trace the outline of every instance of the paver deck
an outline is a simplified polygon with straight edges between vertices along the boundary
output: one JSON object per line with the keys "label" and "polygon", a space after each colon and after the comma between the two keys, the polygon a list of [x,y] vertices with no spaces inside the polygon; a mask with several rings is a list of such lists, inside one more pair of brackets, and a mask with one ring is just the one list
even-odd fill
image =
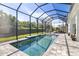
{"label": "paver deck", "polygon": [[79,42],[77,41],[72,41],[72,39],[66,34],[67,39],[69,48],[70,54],[72,56],[79,56]]}
{"label": "paver deck", "polygon": [[67,56],[68,54],[67,53],[67,49],[65,41],[65,38],[63,34],[59,34],[59,35],[54,43],[55,44],[52,44],[49,48],[44,54],[43,56]]}
{"label": "paver deck", "polygon": [[[66,33],[65,35],[63,34],[59,34],[59,35],[54,44],[52,44],[49,48],[44,54],[43,56],[68,56],[68,50],[69,50],[70,56],[79,56],[79,42],[75,41],[72,41],[70,37],[70,35],[69,37]],[[67,49],[67,45],[68,43],[68,47],[69,49]],[[66,39],[65,41],[65,37],[66,35]],[[67,43],[66,45],[66,41],[67,39]]]}
{"label": "paver deck", "polygon": [[24,53],[16,48],[9,44],[5,44],[5,45],[0,46],[0,56],[26,56],[28,55]]}

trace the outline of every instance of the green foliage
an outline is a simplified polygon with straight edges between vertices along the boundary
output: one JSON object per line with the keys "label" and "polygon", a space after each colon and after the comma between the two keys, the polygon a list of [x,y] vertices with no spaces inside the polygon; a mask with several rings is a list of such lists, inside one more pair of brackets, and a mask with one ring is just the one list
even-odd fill
{"label": "green foliage", "polygon": [[[23,29],[29,29],[30,23],[29,21],[25,22],[27,21],[18,21],[18,27],[20,30]],[[33,22],[31,22],[31,27],[32,29],[36,29],[37,27],[37,23]],[[42,28],[42,24],[39,24],[38,27],[41,28]]]}
{"label": "green foliage", "polygon": [[13,31],[14,31],[16,27],[16,17],[11,15],[9,15],[10,24],[12,32]]}

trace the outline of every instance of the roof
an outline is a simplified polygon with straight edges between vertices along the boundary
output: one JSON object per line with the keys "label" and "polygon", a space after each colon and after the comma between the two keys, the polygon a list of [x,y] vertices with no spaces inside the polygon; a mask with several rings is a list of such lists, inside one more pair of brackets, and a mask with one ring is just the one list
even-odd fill
{"label": "roof", "polygon": [[47,21],[51,21],[54,20],[59,19],[65,22],[67,22],[67,19],[68,15],[70,12],[72,8],[73,4],[71,3],[7,3],[1,4],[0,2],[0,4],[5,6],[14,10],[17,10],[18,6],[19,8],[20,6],[19,11],[20,12],[24,14],[28,15],[39,20],[47,22]]}

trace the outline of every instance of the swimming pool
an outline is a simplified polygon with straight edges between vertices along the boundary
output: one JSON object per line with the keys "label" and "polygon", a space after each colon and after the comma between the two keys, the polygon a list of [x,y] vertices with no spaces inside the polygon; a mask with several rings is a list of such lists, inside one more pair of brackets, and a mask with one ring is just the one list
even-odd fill
{"label": "swimming pool", "polygon": [[27,54],[31,56],[39,56],[43,55],[46,50],[47,50],[51,43],[53,43],[56,38],[56,36],[42,35],[39,36],[31,37],[25,40],[20,41],[19,40],[18,45],[17,47],[17,42],[13,43],[10,44],[14,46],[17,48]]}

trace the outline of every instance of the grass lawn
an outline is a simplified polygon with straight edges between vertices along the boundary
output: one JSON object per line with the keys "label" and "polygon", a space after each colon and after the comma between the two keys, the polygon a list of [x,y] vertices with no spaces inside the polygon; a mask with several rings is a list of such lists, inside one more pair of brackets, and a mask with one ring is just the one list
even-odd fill
{"label": "grass lawn", "polygon": [[[9,37],[4,37],[0,38],[0,42],[4,42],[12,40],[15,40],[16,38],[16,36],[11,36]],[[19,40],[20,38],[24,38],[28,36],[29,36],[29,34],[22,34],[24,35],[20,35],[18,36]],[[38,35],[36,34],[38,33],[33,33],[30,35]],[[41,32],[39,33],[37,34],[42,34]]]}

